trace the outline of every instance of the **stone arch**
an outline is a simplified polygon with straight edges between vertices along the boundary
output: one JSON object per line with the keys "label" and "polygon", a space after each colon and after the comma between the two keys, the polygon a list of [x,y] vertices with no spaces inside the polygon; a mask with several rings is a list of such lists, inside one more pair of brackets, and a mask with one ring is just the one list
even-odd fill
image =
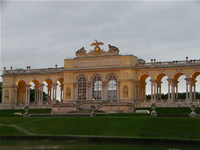
{"label": "stone arch", "polygon": [[106,80],[107,82],[110,76],[114,76],[118,79],[119,78],[117,73],[113,72],[109,73],[106,75]]}
{"label": "stone arch", "polygon": [[55,102],[56,100],[56,91],[55,89],[57,85],[53,81],[51,78],[45,78],[47,79],[43,79],[42,84],[40,84],[40,91],[42,95],[42,98],[40,100],[41,103],[51,103],[52,98]]}
{"label": "stone arch", "polygon": [[148,78],[152,79],[152,75],[148,73],[146,73],[142,74],[139,78],[139,88],[138,99],[141,100],[146,100],[146,96],[147,90],[151,91],[150,90],[149,88],[147,88],[146,82],[147,78]]}
{"label": "stone arch", "polygon": [[140,82],[142,80],[146,80],[146,78],[150,77],[152,80],[152,75],[149,73],[144,73],[140,75],[139,78]]}
{"label": "stone arch", "polygon": [[49,78],[45,79],[42,81],[42,83],[47,82],[48,86],[49,84],[53,84],[53,80]]}
{"label": "stone arch", "polygon": [[179,77],[183,75],[185,75],[187,78],[187,75],[183,72],[177,72],[173,74],[172,79],[177,80],[178,80]]}
{"label": "stone arch", "polygon": [[162,80],[163,77],[166,76],[169,78],[169,77],[168,73],[164,72],[160,72],[156,74],[155,77],[156,80]]}
{"label": "stone arch", "polygon": [[[172,79],[170,85],[170,92],[168,93],[172,93],[168,96],[172,98],[170,99],[184,99],[187,97],[183,95],[185,94],[183,93],[186,93],[186,88],[183,88],[184,87],[182,86],[186,87],[186,83],[183,82],[186,82],[186,78],[188,77],[187,74],[182,71],[178,71],[174,73],[173,74]],[[183,96],[180,97],[180,89],[182,88],[184,89],[182,89],[183,91],[181,92]],[[179,79],[183,76],[184,76],[186,77],[181,79],[183,80]]]}
{"label": "stone arch", "polygon": [[[167,78],[164,82],[166,85],[165,81],[166,82],[169,77],[168,76],[166,73],[159,73],[155,76],[157,87],[157,99],[167,99],[168,97],[168,95],[163,93],[164,89],[163,91],[163,85],[162,87],[163,82],[161,81],[165,80],[163,78],[167,77]],[[168,84],[167,82],[167,86],[165,90],[167,94],[167,90]]]}
{"label": "stone arch", "polygon": [[90,78],[91,83],[95,77],[98,76],[100,77],[102,81],[104,80],[103,75],[100,73],[94,73]]}
{"label": "stone arch", "polygon": [[20,104],[24,104],[26,99],[25,97],[26,93],[26,87],[27,83],[23,80],[20,80],[16,83],[17,87],[17,103]]}
{"label": "stone arch", "polygon": [[26,86],[28,82],[27,81],[23,79],[19,79],[18,81],[17,79],[16,86],[17,84],[17,87],[20,82],[24,82]]}
{"label": "stone arch", "polygon": [[76,81],[77,81],[81,78],[79,77],[84,77],[88,83],[88,76],[86,74],[80,73],[82,74],[78,74],[76,77]]}
{"label": "stone arch", "polygon": [[200,76],[200,71],[195,71],[191,73],[190,76],[194,81],[196,79],[199,74]]}
{"label": "stone arch", "polygon": [[39,80],[35,79],[32,79],[29,83],[29,85],[32,81],[35,85],[39,85],[40,81],[39,83]]}
{"label": "stone arch", "polygon": [[[39,88],[39,84],[40,84],[38,80],[39,79],[33,79],[29,82],[30,88],[30,102],[34,103],[32,102],[37,103],[38,101],[38,95],[37,95]],[[34,83],[34,87],[33,85]]]}
{"label": "stone arch", "polygon": [[56,81],[56,86],[57,92],[56,90],[57,94],[56,92],[57,98],[56,99],[60,101],[63,101],[64,93],[63,94],[64,88],[64,83],[63,85],[64,79],[62,76],[60,79],[59,77]]}
{"label": "stone arch", "polygon": [[199,99],[200,99],[200,71],[196,71],[192,72],[190,76],[192,79],[192,84],[193,96],[194,100]]}

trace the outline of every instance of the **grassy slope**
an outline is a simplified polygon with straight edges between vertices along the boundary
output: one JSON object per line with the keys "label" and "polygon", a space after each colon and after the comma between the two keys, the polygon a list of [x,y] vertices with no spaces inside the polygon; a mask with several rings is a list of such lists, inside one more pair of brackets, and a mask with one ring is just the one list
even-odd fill
{"label": "grassy slope", "polygon": [[[99,115],[93,118],[87,117],[78,117],[74,118],[66,117],[54,117],[32,118],[26,118],[18,116],[13,117],[13,112],[23,112],[23,110],[0,110],[0,124],[15,124],[25,128],[31,132],[38,134],[47,135],[78,135],[117,136],[145,137],[173,138],[189,138],[200,139],[200,118],[158,118],[153,118],[148,115],[140,114],[115,114]],[[189,108],[157,108],[157,112],[161,113],[189,114],[191,112]],[[9,130],[5,130],[0,128],[0,135],[12,135],[12,132],[20,135],[22,134],[15,131]],[[39,109],[37,110],[30,110],[30,113],[50,113],[50,109],[43,110]],[[200,113],[200,108],[195,112]]]}
{"label": "grassy slope", "polygon": [[5,126],[0,126],[0,136],[21,136],[26,135],[24,133],[13,127]]}
{"label": "grassy slope", "polygon": [[88,117],[82,118],[69,118],[64,117],[54,118],[19,118],[15,117],[13,118],[9,117],[9,118],[3,117],[5,118],[0,118],[0,123],[13,123],[21,126],[32,132],[37,134],[54,135],[82,135],[113,136],[119,136],[142,137],[148,137],[171,138],[191,138],[200,139],[200,118],[162,118],[140,117],[96,117],[92,118]]}

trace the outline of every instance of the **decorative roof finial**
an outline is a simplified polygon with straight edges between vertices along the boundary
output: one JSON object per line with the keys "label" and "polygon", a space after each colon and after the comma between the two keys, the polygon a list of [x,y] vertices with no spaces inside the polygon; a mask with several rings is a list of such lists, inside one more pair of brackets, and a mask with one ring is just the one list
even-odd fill
{"label": "decorative roof finial", "polygon": [[104,43],[102,42],[98,42],[97,40],[93,40],[96,41],[89,46],[95,46],[94,50],[97,52],[98,52],[102,49],[98,46],[100,45],[104,45]]}

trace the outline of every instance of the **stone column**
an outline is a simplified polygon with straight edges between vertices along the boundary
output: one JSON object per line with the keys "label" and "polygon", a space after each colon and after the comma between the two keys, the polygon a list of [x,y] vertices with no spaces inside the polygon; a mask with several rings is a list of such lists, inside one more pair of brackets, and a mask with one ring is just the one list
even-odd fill
{"label": "stone column", "polygon": [[168,102],[173,103],[174,98],[175,94],[174,81],[174,79],[167,79],[168,83]]}
{"label": "stone column", "polygon": [[54,83],[53,86],[53,100],[54,104],[56,101],[56,97],[57,87],[57,83]]}
{"label": "stone column", "polygon": [[156,80],[152,80],[151,78],[150,82],[151,80],[151,100],[154,104],[156,101],[156,94],[157,88],[157,84]]}
{"label": "stone column", "polygon": [[177,82],[176,89],[176,99],[178,99],[178,84]]}
{"label": "stone column", "polygon": [[43,84],[39,84],[39,92],[38,90],[39,95],[38,102],[40,105],[43,104],[43,87],[44,85]]}
{"label": "stone column", "polygon": [[30,86],[32,85],[26,85],[26,93],[25,104],[27,107],[30,103]]}
{"label": "stone column", "polygon": [[117,81],[117,100],[120,100],[120,81]]}
{"label": "stone column", "polygon": [[14,104],[16,107],[17,101],[18,94],[17,96],[18,90],[18,86],[15,86],[14,90],[15,94],[14,99]]}
{"label": "stone column", "polygon": [[52,86],[50,84],[49,91],[49,102],[51,105],[52,97]]}
{"label": "stone column", "polygon": [[[74,84],[73,82],[74,92],[74,98],[76,102],[78,99],[78,83],[76,81]],[[86,94],[88,91],[88,89],[86,85]],[[66,93],[65,92],[65,94],[66,94]],[[86,99],[87,99],[87,98],[86,97]]]}
{"label": "stone column", "polygon": [[146,83],[145,81],[144,90],[144,99],[146,102]]}
{"label": "stone column", "polygon": [[172,95],[171,96],[173,102],[175,99],[175,86],[173,78],[171,82],[172,91]]}
{"label": "stone column", "polygon": [[159,99],[162,99],[161,86],[160,84],[159,91]]}
{"label": "stone column", "polygon": [[154,100],[155,102],[157,98],[156,96],[157,92],[156,94],[157,88],[155,81],[154,82]]}
{"label": "stone column", "polygon": [[107,82],[106,81],[102,81],[102,100],[107,100],[108,99],[107,94]]}
{"label": "stone column", "polygon": [[[194,83],[194,99],[196,102],[196,83]],[[195,82],[196,82],[196,81],[195,80]]]}
{"label": "stone column", "polygon": [[186,100],[188,100],[188,81],[186,81]]}
{"label": "stone column", "polygon": [[35,96],[34,103],[38,103],[38,86],[35,86]]}
{"label": "stone column", "polygon": [[61,84],[60,87],[60,99],[62,103],[63,97],[63,88]]}
{"label": "stone column", "polygon": [[[192,103],[192,78],[185,78],[186,82],[186,91],[187,95],[186,93],[187,97],[186,95],[187,103]],[[188,87],[189,87],[189,88],[188,89]]]}
{"label": "stone column", "polygon": [[171,99],[170,94],[170,81],[168,79],[168,100],[170,100]]}
{"label": "stone column", "polygon": [[151,80],[151,100],[153,100],[153,82]]}

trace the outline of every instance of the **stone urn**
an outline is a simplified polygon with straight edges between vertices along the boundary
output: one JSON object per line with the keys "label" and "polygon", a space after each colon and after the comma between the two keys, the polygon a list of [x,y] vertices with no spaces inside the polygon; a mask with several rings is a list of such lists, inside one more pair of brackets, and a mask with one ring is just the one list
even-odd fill
{"label": "stone urn", "polygon": [[151,106],[152,109],[151,114],[152,117],[157,117],[157,112],[155,111],[156,107],[156,104],[154,102]]}
{"label": "stone urn", "polygon": [[195,112],[196,107],[194,106],[196,105],[191,105],[191,107],[190,108],[192,112],[188,115],[191,117],[196,117],[197,115]]}
{"label": "stone urn", "polygon": [[24,109],[25,113],[22,115],[25,117],[30,117],[29,111],[29,107],[27,105]]}

